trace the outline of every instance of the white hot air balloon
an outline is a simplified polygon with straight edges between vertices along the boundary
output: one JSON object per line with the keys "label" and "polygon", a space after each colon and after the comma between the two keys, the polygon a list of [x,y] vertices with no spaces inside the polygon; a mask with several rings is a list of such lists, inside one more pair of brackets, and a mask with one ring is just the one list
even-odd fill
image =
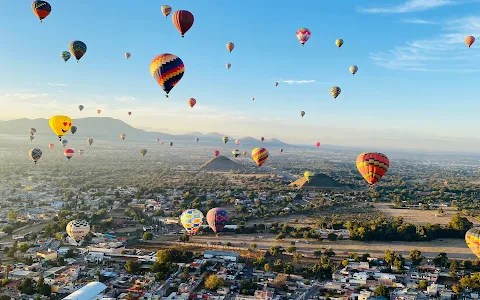
{"label": "white hot air balloon", "polygon": [[72,220],[67,224],[66,229],[67,234],[74,240],[78,243],[81,242],[90,231],[90,227],[89,223],[85,220]]}

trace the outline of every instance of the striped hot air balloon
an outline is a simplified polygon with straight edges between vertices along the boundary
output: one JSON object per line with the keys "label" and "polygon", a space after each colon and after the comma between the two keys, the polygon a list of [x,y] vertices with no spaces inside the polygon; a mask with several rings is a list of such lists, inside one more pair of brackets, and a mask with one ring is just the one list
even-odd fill
{"label": "striped hot air balloon", "polygon": [[29,151],[29,155],[30,157],[34,162],[36,164],[38,160],[42,157],[42,151],[38,148],[34,148]]}
{"label": "striped hot air balloon", "polygon": [[60,56],[61,56],[61,57],[65,62],[65,63],[71,58],[71,54],[67,51],[63,51]]}
{"label": "striped hot air balloon", "polygon": [[48,2],[44,1],[33,1],[31,6],[33,12],[41,22],[51,13],[51,6]]}
{"label": "striped hot air balloon", "polygon": [[171,13],[172,9],[169,5],[163,5],[161,8],[162,13],[166,16],[164,17],[167,18],[170,13]]}
{"label": "striped hot air balloon", "polygon": [[196,103],[196,99],[194,98],[189,98],[188,101],[189,106],[192,108],[194,107]]}
{"label": "striped hot air balloon", "polygon": [[87,50],[87,47],[85,43],[81,41],[75,40],[70,43],[69,46],[70,53],[76,58],[77,62],[78,63],[80,59],[84,56]]}
{"label": "striped hot air balloon", "polygon": [[224,136],[223,138],[222,136],[222,141],[226,144],[227,143],[229,139],[228,136]]}
{"label": "striped hot air balloon", "polygon": [[389,160],[385,154],[379,153],[361,153],[356,160],[356,165],[358,170],[365,180],[371,185],[375,184],[379,180],[384,176],[389,168],[389,164],[390,164]]}
{"label": "striped hot air balloon", "polygon": [[68,160],[72,159],[70,158],[73,157],[75,153],[75,151],[71,149],[65,149],[64,151],[64,155]]}
{"label": "striped hot air balloon", "polygon": [[267,149],[263,148],[256,148],[252,150],[252,157],[255,162],[259,167],[261,166],[267,161],[268,157],[269,154]]}
{"label": "striped hot air balloon", "polygon": [[192,13],[188,11],[184,10],[179,10],[174,13],[172,17],[172,21],[174,25],[181,34],[183,38],[186,33],[192,26],[194,22],[194,17]]}
{"label": "striped hot air balloon", "polygon": [[212,208],[207,212],[206,219],[208,224],[212,230],[216,233],[217,233],[222,230],[228,222],[230,218],[228,211],[222,208]]}
{"label": "striped hot air balloon", "polygon": [[150,66],[150,72],[153,77],[166,93],[165,97],[168,98],[168,94],[176,85],[182,78],[185,70],[183,61],[178,57],[172,54],[165,53],[157,56],[151,61]]}
{"label": "striped hot air balloon", "polygon": [[303,47],[304,45],[308,40],[310,38],[311,34],[310,30],[307,28],[301,28],[296,31],[296,36],[300,43],[301,43]]}
{"label": "striped hot air balloon", "polygon": [[473,36],[467,36],[464,40],[468,47],[470,48],[472,46],[475,41],[475,37]]}
{"label": "striped hot air balloon", "polygon": [[230,42],[226,44],[226,46],[227,50],[231,53],[235,47],[234,43]]}
{"label": "striped hot air balloon", "polygon": [[467,231],[465,236],[465,240],[467,244],[470,249],[477,257],[478,258],[480,258],[480,228],[476,227],[478,228],[472,228]]}
{"label": "striped hot air balloon", "polygon": [[340,87],[339,87],[336,86],[332,87],[330,91],[332,95],[335,99],[340,95],[341,91]]}
{"label": "striped hot air balloon", "polygon": [[131,53],[130,52],[126,52],[125,55],[125,56],[127,60],[131,57]]}

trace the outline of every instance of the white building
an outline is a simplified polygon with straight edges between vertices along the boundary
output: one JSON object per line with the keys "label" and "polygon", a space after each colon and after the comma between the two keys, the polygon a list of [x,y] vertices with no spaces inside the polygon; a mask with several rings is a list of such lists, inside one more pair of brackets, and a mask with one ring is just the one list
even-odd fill
{"label": "white building", "polygon": [[103,297],[103,293],[107,287],[106,285],[100,282],[91,282],[79,289],[63,299],[64,300],[89,300],[102,299]]}

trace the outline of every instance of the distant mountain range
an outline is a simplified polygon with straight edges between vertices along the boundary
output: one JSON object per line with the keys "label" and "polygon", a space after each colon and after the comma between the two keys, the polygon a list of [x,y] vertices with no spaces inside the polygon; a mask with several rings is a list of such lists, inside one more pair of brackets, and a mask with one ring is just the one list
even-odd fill
{"label": "distant mountain range", "polygon": [[[269,139],[265,139],[263,143],[258,139],[250,137],[237,138],[227,135],[229,134],[211,133],[203,134],[199,132],[193,132],[182,135],[175,135],[159,132],[153,132],[135,128],[121,120],[115,119],[108,117],[91,117],[85,118],[74,119],[73,122],[77,129],[75,136],[85,137],[118,138],[121,133],[126,134],[127,139],[138,140],[158,138],[163,141],[192,141],[197,137],[202,141],[214,142],[220,141],[223,136],[229,136],[229,144],[234,142],[238,138],[241,144],[260,146],[264,144],[282,147],[288,147],[289,145],[275,138]],[[6,121],[0,121],[0,134],[29,135],[29,128],[35,128],[37,131],[36,135],[53,134],[52,130],[50,129],[48,119],[29,119],[24,118]]]}

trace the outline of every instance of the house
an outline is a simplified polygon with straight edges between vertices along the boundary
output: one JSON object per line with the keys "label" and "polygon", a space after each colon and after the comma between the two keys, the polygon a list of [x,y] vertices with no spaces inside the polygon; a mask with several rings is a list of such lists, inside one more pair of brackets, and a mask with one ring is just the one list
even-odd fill
{"label": "house", "polygon": [[57,258],[57,252],[55,251],[44,251],[40,252],[37,252],[37,256],[42,258],[47,261],[52,260],[56,260]]}
{"label": "house", "polygon": [[239,255],[237,252],[221,251],[208,250],[204,251],[204,258],[208,259],[213,258],[221,259],[230,261],[235,262],[238,260]]}

